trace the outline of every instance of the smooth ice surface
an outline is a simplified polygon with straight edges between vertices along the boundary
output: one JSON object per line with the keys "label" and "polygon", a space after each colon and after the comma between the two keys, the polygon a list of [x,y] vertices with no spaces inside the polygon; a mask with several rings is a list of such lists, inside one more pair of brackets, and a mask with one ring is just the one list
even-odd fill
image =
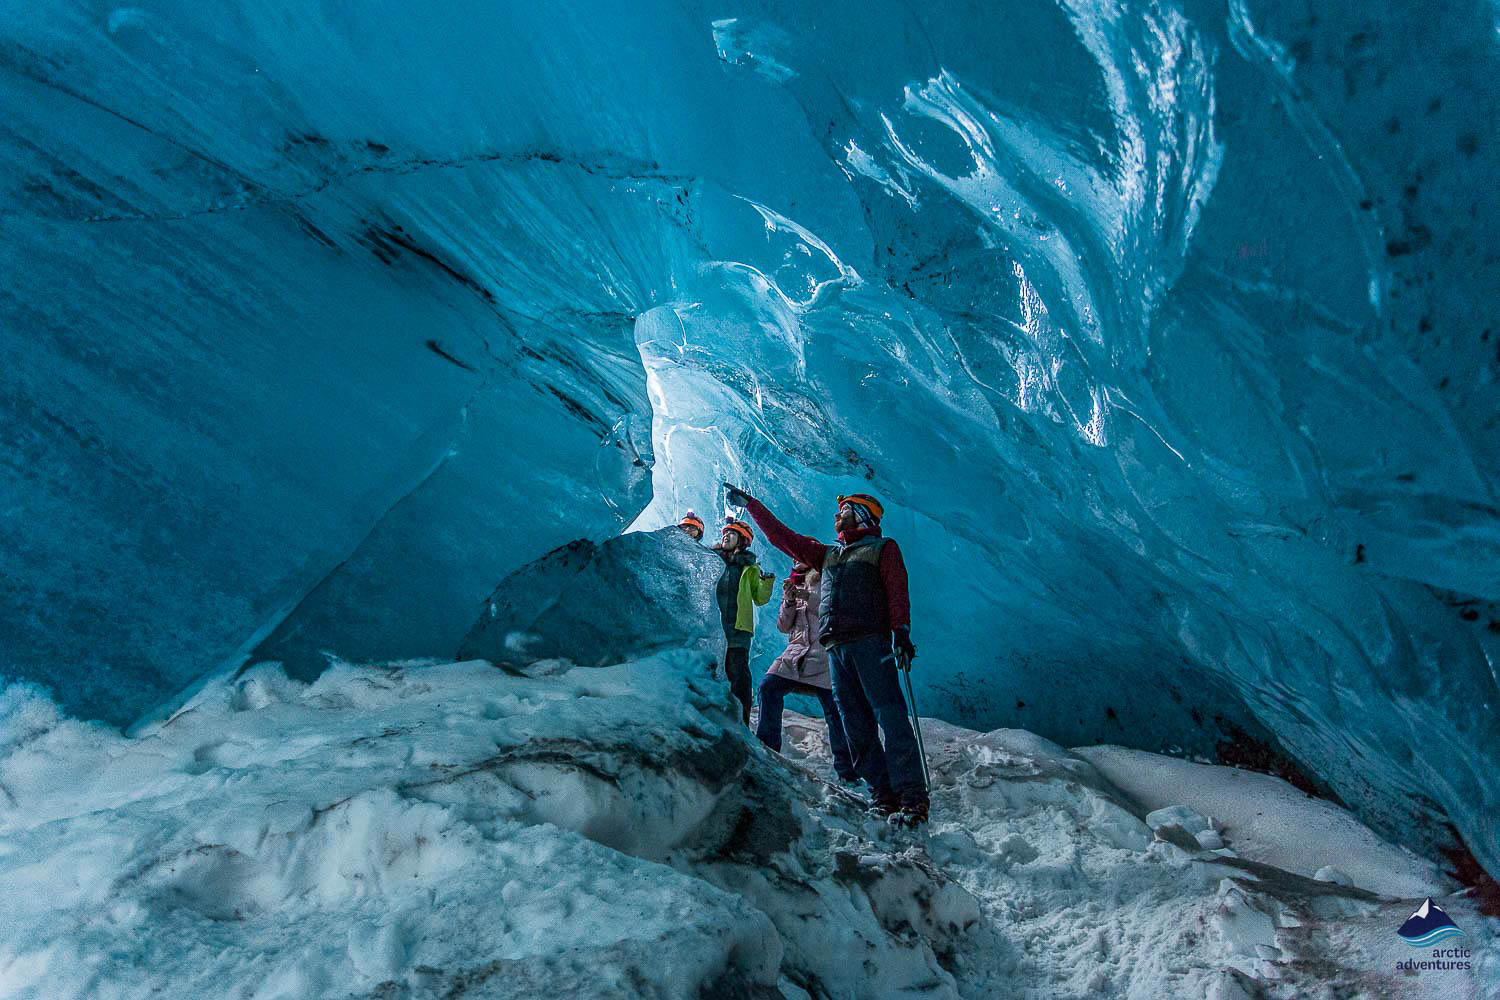
{"label": "smooth ice surface", "polygon": [[1450,821],[1492,872],[1500,867],[1499,507],[1500,336],[1489,317],[1500,276],[1493,123],[1500,115],[1500,44],[1492,4],[1347,3],[1308,10],[1267,0],[1007,3],[494,4],[155,3],[128,7],[44,0],[0,9],[0,674],[45,682],[69,711],[126,724],[209,673],[254,655],[313,677],[330,653],[360,661],[451,654],[504,574],[570,540],[724,513],[717,482],[738,479],[801,530],[830,534],[831,496],[858,487],[883,496],[911,567],[923,711],[978,728],[1025,727],[1067,745],[1107,742],[1200,755],[1286,754],[1386,835],[1428,853]]}
{"label": "smooth ice surface", "polygon": [[[1177,844],[1082,756],[1022,730],[979,733],[927,719],[934,778],[934,822],[924,834],[899,831],[857,809],[832,779],[820,721],[789,714],[787,758],[769,753],[741,726],[724,682],[708,678],[703,654],[688,651],[540,677],[510,675],[482,662],[333,667],[310,685],[269,666],[207,685],[175,715],[128,738],[100,725],[68,720],[32,689],[13,686],[0,702],[0,782],[10,807],[0,813],[0,995],[22,998],[192,996],[694,997],[698,996],[1054,998],[1356,995],[1475,997],[1500,973],[1500,925],[1408,863],[1416,896],[1434,895],[1466,933],[1475,971],[1412,980],[1391,971],[1412,950],[1393,933],[1418,903],[1286,872],[1228,849]],[[1378,864],[1396,851],[1343,814],[1341,822],[1364,835],[1339,853],[1352,868]],[[1271,788],[1245,788],[1242,807],[1294,818],[1299,806]],[[1199,771],[1176,776],[1182,803],[1214,790],[1220,780]],[[1273,852],[1305,849],[1267,840]]]}

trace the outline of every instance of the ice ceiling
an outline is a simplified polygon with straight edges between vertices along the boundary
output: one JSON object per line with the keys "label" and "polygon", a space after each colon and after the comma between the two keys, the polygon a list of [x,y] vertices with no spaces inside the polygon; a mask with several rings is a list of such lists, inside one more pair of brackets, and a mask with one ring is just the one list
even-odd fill
{"label": "ice ceiling", "polygon": [[1450,821],[1491,871],[1500,866],[1500,741],[1494,660],[1500,649],[1500,423],[1496,150],[1500,54],[1492,5],[1196,3],[446,3],[105,4],[41,0],[0,8],[0,600],[0,674],[45,683],[72,712],[128,724],[208,673],[259,657],[314,672],[329,652],[354,661],[451,655],[499,578],[561,543],[723,511],[716,483],[738,479],[801,530],[830,534],[831,496],[856,486],[883,496],[912,569],[922,711],[981,728],[1019,725],[1065,743],[1107,742],[1209,755],[1266,743],[1388,833],[1429,846]]}

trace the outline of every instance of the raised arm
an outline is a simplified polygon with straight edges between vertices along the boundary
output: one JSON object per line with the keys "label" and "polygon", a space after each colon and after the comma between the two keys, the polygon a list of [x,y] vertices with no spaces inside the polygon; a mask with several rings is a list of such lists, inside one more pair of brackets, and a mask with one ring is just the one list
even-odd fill
{"label": "raised arm", "polygon": [[795,560],[814,567],[822,567],[827,547],[813,538],[791,531],[762,504],[751,496],[731,487],[738,496],[770,544]]}

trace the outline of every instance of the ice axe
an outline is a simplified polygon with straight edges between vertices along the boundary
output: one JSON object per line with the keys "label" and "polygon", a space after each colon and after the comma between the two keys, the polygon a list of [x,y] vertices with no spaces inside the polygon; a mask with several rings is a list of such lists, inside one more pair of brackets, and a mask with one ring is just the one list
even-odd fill
{"label": "ice axe", "polygon": [[931,793],[931,782],[914,694],[910,679],[911,656],[904,651],[896,651],[896,663],[903,679],[907,701],[910,709],[910,715],[921,763],[925,786],[929,794]]}

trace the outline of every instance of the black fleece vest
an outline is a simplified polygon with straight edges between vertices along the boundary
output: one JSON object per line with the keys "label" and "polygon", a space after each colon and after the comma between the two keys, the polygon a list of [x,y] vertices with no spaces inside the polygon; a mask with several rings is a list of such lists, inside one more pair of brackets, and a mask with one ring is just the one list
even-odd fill
{"label": "black fleece vest", "polygon": [[886,538],[873,535],[847,544],[838,543],[828,546],[822,570],[819,641],[826,646],[891,631],[884,583],[879,571],[879,560]]}

